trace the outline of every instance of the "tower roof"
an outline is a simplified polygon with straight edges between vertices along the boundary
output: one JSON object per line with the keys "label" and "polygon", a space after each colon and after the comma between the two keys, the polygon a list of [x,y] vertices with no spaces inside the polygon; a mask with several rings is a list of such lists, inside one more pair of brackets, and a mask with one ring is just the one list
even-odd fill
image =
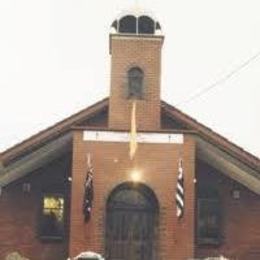
{"label": "tower roof", "polygon": [[134,34],[138,35],[142,34],[155,35],[160,35],[162,34],[161,30],[161,26],[160,24],[152,12],[138,8],[134,8],[126,10],[125,10],[121,12],[113,22],[111,25],[111,33],[118,34]]}

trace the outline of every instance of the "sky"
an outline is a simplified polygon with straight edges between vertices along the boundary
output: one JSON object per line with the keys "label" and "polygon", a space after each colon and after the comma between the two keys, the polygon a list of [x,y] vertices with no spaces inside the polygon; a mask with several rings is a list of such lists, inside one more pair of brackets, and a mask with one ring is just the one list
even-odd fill
{"label": "sky", "polygon": [[161,24],[165,40],[162,52],[162,99],[175,106],[256,156],[260,157],[260,27],[260,0],[103,0],[43,0],[0,0],[0,152],[90,105],[109,95],[110,73],[109,38],[110,25],[120,12],[137,5],[141,8],[152,12]]}

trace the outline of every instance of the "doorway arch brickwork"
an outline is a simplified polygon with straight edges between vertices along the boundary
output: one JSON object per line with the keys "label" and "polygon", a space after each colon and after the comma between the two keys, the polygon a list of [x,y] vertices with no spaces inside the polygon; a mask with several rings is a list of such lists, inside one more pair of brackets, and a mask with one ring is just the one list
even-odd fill
{"label": "doorway arch brickwork", "polygon": [[107,201],[106,210],[106,230],[105,234],[106,244],[106,259],[111,260],[140,260],[150,260],[157,259],[158,231],[159,205],[156,197],[151,189],[142,184],[125,183],[116,187],[111,193]]}

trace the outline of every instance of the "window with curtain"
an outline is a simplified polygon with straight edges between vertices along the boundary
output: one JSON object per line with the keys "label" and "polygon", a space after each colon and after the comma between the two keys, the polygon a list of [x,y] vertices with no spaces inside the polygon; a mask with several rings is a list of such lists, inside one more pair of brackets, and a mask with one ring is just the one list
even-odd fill
{"label": "window with curtain", "polygon": [[64,198],[62,195],[58,194],[44,194],[42,198],[41,210],[40,214],[39,235],[41,238],[45,239],[62,239],[64,235]]}

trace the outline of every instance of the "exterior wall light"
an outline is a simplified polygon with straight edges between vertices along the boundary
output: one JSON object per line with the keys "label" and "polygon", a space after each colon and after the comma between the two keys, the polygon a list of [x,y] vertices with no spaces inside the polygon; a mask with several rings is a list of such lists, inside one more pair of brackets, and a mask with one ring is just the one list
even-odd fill
{"label": "exterior wall light", "polygon": [[232,195],[233,199],[240,199],[241,193],[240,195],[240,191],[241,190],[235,189],[232,191]]}
{"label": "exterior wall light", "polygon": [[131,180],[136,183],[137,181],[138,183],[141,179],[141,172],[140,171],[135,169],[135,171],[134,169],[131,173]]}

